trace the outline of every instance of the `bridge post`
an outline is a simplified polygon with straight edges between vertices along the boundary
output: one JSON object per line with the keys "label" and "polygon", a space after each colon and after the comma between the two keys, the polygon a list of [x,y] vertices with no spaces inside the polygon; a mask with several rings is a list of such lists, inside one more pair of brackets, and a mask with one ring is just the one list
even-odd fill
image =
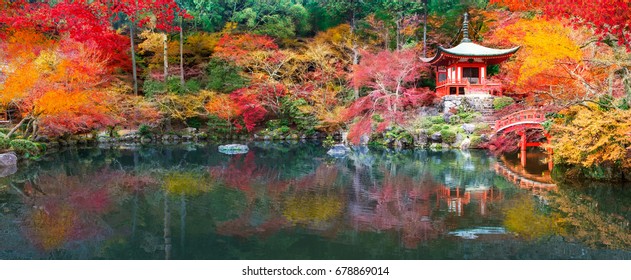
{"label": "bridge post", "polygon": [[520,146],[521,153],[520,158],[521,165],[525,168],[527,160],[527,139],[525,131],[520,131],[519,134],[521,135]]}

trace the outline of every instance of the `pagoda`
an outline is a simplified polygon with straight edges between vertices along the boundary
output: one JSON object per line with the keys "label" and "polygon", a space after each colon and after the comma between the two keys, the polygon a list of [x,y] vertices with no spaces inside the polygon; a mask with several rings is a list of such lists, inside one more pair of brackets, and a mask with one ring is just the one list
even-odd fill
{"label": "pagoda", "polygon": [[434,67],[436,76],[436,92],[439,97],[450,95],[483,94],[502,95],[500,83],[487,80],[487,66],[500,64],[512,56],[520,47],[516,47],[509,49],[497,49],[485,47],[472,42],[469,38],[468,29],[468,14],[464,13],[463,38],[459,44],[452,48],[444,48],[439,45],[436,55],[431,58],[421,58],[421,60],[428,63]]}

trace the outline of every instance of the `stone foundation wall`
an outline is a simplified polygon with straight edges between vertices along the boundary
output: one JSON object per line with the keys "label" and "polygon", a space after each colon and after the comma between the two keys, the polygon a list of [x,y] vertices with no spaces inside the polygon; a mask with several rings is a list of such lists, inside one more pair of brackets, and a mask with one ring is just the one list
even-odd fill
{"label": "stone foundation wall", "polygon": [[441,102],[442,112],[445,113],[449,112],[453,108],[457,108],[460,106],[465,106],[479,112],[484,116],[491,116],[493,113],[493,101],[495,97],[489,94],[468,94],[464,95],[447,95],[443,97]]}

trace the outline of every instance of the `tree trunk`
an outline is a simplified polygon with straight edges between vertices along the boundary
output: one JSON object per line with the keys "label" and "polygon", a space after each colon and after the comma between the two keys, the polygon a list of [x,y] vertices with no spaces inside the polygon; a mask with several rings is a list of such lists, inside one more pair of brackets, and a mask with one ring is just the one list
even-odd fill
{"label": "tree trunk", "polygon": [[183,89],[185,83],[184,70],[183,50],[183,20],[181,16],[180,18],[180,30],[179,34],[180,44],[180,82]]}
{"label": "tree trunk", "polygon": [[166,32],[163,35],[163,51],[164,69],[164,79],[165,83],[167,81],[168,73],[168,40]]}
{"label": "tree trunk", "polygon": [[135,22],[132,21],[130,24],[130,40],[131,46],[132,66],[132,71],[134,87],[134,94],[138,96],[138,87],[137,70],[134,41],[134,30]]}
{"label": "tree trunk", "polygon": [[27,117],[25,118],[24,118],[7,134],[5,138],[10,138],[26,121],[31,120],[29,119],[31,118]]}

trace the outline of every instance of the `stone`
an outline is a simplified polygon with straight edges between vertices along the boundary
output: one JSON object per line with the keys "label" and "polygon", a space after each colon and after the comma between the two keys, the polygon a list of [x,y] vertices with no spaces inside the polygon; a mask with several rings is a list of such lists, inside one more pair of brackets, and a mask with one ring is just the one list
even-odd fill
{"label": "stone", "polygon": [[247,145],[239,144],[229,144],[227,145],[222,145],[218,147],[219,152],[232,155],[233,154],[243,154],[248,153],[249,149]]}
{"label": "stone", "polygon": [[468,150],[470,147],[471,143],[471,139],[468,137],[465,139],[464,139],[460,145],[460,149],[463,150]]}
{"label": "stone", "polygon": [[448,111],[443,114],[443,119],[445,123],[450,123],[450,119],[454,114]]}
{"label": "stone", "polygon": [[152,139],[151,138],[147,136],[143,136],[142,138],[141,136],[140,142],[143,144],[147,144],[152,142]]}
{"label": "stone", "polygon": [[442,136],[440,132],[437,132],[433,134],[430,137],[430,139],[434,142],[442,142]]}
{"label": "stone", "polygon": [[191,135],[196,133],[197,131],[197,129],[196,128],[188,127],[185,129],[186,133]]}
{"label": "stone", "polygon": [[463,124],[462,127],[463,130],[469,134],[473,134],[475,130],[475,125],[473,124]]}
{"label": "stone", "polygon": [[327,154],[333,157],[340,158],[340,157],[344,157],[350,150],[349,148],[342,144],[335,144],[327,153]]}
{"label": "stone", "polygon": [[428,143],[428,135],[427,130],[423,129],[420,129],[414,138],[414,145],[418,147],[422,147],[427,145]]}
{"label": "stone", "polygon": [[483,142],[489,142],[490,140],[489,136],[485,135],[487,134],[483,134],[480,136],[480,140]]}
{"label": "stone", "polygon": [[0,154],[0,168],[3,167],[8,167],[17,165],[17,160],[18,160],[17,156],[13,153],[3,153],[5,154]]}
{"label": "stone", "polygon": [[360,141],[359,145],[361,146],[365,146],[368,145],[368,144],[370,140],[370,136],[367,134],[362,134],[364,135],[360,136]]}
{"label": "stone", "polygon": [[0,168],[0,178],[9,176],[15,174],[17,171],[17,165],[11,165],[13,166],[1,167]]}
{"label": "stone", "polygon": [[270,141],[271,139],[272,138],[268,135],[265,135],[263,138],[264,141]]}
{"label": "stone", "polygon": [[45,136],[40,136],[42,135],[35,137],[35,142],[44,143],[49,142],[49,138]]}

